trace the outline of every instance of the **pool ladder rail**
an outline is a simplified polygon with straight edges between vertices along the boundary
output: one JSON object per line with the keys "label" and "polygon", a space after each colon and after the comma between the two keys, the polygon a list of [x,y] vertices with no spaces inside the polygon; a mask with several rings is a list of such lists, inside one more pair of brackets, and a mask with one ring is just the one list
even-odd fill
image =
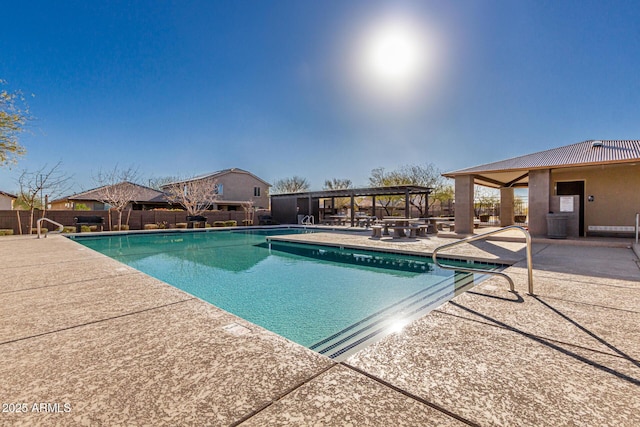
{"label": "pool ladder rail", "polygon": [[303,225],[314,225],[314,216],[312,215],[307,215],[302,218],[301,223]]}
{"label": "pool ladder rail", "polygon": [[528,295],[534,296],[533,287],[531,236],[527,230],[520,226],[515,225],[511,225],[485,233],[472,236],[447,244],[438,247],[433,251],[432,256],[435,265],[441,268],[474,273],[488,274],[502,276],[509,282],[511,292],[515,292],[515,286],[513,280],[506,274],[499,271],[493,271],[474,268],[444,265],[439,262],[437,258],[438,252],[450,248],[467,243],[483,239],[489,236],[497,234],[514,229],[519,230],[525,235],[526,245],[526,254],[528,274]]}
{"label": "pool ladder rail", "polygon": [[[45,218],[41,218],[36,221],[37,227],[37,238],[40,239],[41,237],[41,225],[43,221],[46,221],[55,225],[58,227],[58,230],[50,232],[53,233],[62,233],[65,227],[61,224],[48,218],[44,217]],[[47,234],[44,234],[45,239],[47,236]]]}

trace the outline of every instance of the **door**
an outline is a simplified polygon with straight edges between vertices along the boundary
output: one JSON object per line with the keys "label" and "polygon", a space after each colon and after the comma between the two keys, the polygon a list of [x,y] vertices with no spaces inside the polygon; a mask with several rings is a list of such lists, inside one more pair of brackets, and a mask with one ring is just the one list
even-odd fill
{"label": "door", "polygon": [[556,195],[560,196],[567,195],[579,195],[579,236],[584,236],[584,210],[585,204],[584,200],[585,190],[584,185],[584,181],[572,181],[568,182],[556,182]]}

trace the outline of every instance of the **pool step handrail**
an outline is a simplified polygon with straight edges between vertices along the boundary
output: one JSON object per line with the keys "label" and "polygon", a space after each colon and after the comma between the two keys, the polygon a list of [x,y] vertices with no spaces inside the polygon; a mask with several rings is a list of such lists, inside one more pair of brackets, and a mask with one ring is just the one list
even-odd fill
{"label": "pool step handrail", "polygon": [[301,224],[306,225],[314,225],[314,216],[312,215],[307,215],[303,217],[301,221]]}
{"label": "pool step handrail", "polygon": [[455,242],[439,246],[433,251],[432,256],[435,265],[441,268],[468,272],[486,274],[496,275],[504,277],[509,283],[511,291],[515,291],[515,286],[513,281],[507,274],[497,271],[493,271],[474,268],[444,265],[439,262],[437,258],[438,252],[445,249],[483,239],[489,236],[501,233],[513,229],[520,230],[525,235],[526,245],[526,254],[528,274],[528,295],[534,295],[533,288],[532,260],[531,237],[528,231],[523,227],[515,225],[511,225],[485,233],[472,236],[459,240]]}
{"label": "pool step handrail", "polygon": [[[50,233],[62,233],[64,229],[63,225],[57,222],[45,217],[44,217],[42,218],[41,218],[36,221],[37,229],[37,238],[40,239],[41,235],[41,225],[43,221],[47,221],[57,226],[58,230],[53,231]],[[44,234],[45,239],[47,236],[47,234]]]}

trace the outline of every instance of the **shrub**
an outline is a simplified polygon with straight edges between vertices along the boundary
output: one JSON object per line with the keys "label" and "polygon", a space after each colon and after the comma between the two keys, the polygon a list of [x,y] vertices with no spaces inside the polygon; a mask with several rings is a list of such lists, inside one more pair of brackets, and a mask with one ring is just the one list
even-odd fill
{"label": "shrub", "polygon": [[63,233],[75,233],[76,231],[76,227],[72,226],[65,226],[63,229]]}
{"label": "shrub", "polygon": [[244,219],[246,220],[242,220],[242,225],[245,226],[249,226],[253,225],[253,220],[248,220]]}
{"label": "shrub", "polygon": [[123,231],[131,229],[129,225],[122,224],[124,225],[119,226],[117,225],[113,226],[112,230],[117,231],[121,230]]}
{"label": "shrub", "polygon": [[237,221],[233,220],[228,220],[230,221],[225,221],[225,226],[228,227],[233,227],[237,226]]}
{"label": "shrub", "polygon": [[84,225],[82,225],[81,228],[81,233],[90,232],[92,231],[90,226]]}
{"label": "shrub", "polygon": [[187,223],[176,223],[176,228],[187,228]]}
{"label": "shrub", "polygon": [[0,236],[11,235],[13,235],[13,229],[0,229]]}
{"label": "shrub", "polygon": [[[41,227],[41,234],[45,234],[48,233],[48,229],[43,227],[42,229]],[[33,227],[31,231],[32,234],[37,234],[37,227]]]}
{"label": "shrub", "polygon": [[158,224],[144,224],[143,229],[144,227],[144,230],[158,229],[159,228]]}
{"label": "shrub", "polygon": [[213,224],[214,227],[224,227],[226,222],[224,221],[215,221]]}

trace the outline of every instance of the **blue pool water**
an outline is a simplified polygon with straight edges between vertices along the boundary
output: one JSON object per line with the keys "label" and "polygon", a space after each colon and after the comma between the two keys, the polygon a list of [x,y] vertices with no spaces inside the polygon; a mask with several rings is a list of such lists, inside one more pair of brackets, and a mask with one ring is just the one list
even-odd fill
{"label": "blue pool water", "polygon": [[440,269],[434,266],[429,258],[405,256],[384,253],[272,241],[267,241],[268,237],[309,231],[293,229],[253,230],[135,234],[99,237],[76,237],[76,241],[263,327],[329,356],[336,357],[368,343],[437,307],[474,281],[472,275]]}

